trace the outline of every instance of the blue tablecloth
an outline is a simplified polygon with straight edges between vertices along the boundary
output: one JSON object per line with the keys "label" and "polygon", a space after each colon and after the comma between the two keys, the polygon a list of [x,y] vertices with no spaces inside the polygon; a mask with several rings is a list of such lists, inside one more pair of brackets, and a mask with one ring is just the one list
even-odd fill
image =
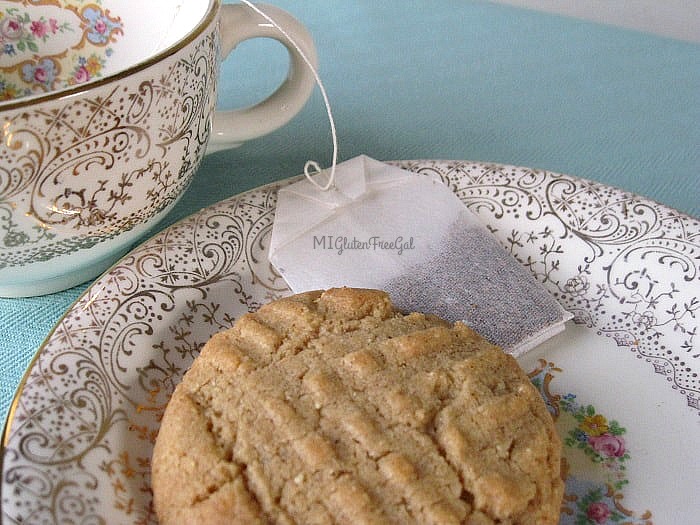
{"label": "blue tablecloth", "polygon": [[[700,210],[700,45],[568,18],[483,2],[448,0],[439,2],[307,0],[270,0],[298,17],[314,36],[319,51],[320,71],[333,106],[339,134],[341,161],[362,153],[381,160],[423,158],[492,161],[572,174],[640,194],[697,217]],[[301,173],[305,160],[314,159],[327,166],[331,157],[330,129],[318,90],[299,116],[281,130],[232,150],[207,156],[186,195],[159,229],[205,206],[258,185]],[[88,284],[55,295],[26,299],[0,299],[0,417],[4,417],[23,374],[43,339]],[[279,44],[265,40],[241,45],[223,67],[220,98],[222,108],[247,104],[274,88],[286,71],[286,52]]]}

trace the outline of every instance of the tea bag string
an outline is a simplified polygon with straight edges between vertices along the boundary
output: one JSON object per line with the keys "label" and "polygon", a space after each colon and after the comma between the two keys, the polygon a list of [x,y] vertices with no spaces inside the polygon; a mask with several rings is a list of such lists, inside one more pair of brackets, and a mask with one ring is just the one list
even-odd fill
{"label": "tea bag string", "polygon": [[305,163],[304,170],[305,177],[316,187],[321,191],[327,191],[334,186],[338,152],[338,146],[337,133],[330,103],[323,83],[316,69],[310,60],[297,43],[279,24],[257,6],[248,0],[242,0],[240,1],[262,17],[282,34],[297,51],[312,73],[322,95],[329,120],[332,134],[333,148],[332,162],[330,174],[327,183],[322,185],[312,177],[322,171],[319,163],[313,160],[309,160]]}

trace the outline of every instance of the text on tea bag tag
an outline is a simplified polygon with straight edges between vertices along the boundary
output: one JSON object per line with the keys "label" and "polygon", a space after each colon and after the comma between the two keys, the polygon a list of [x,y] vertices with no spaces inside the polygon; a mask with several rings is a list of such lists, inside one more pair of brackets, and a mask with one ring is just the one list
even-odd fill
{"label": "text on tea bag tag", "polygon": [[[280,190],[270,248],[270,260],[295,292],[332,286],[379,287],[390,277],[399,275],[409,266],[426,258],[439,238],[441,219],[452,220],[463,207],[450,191],[436,179],[416,176],[399,168],[361,156],[337,165],[334,188],[321,192],[306,178]],[[434,193],[434,199],[425,199],[426,193]],[[401,251],[400,257],[393,256],[397,251]]]}

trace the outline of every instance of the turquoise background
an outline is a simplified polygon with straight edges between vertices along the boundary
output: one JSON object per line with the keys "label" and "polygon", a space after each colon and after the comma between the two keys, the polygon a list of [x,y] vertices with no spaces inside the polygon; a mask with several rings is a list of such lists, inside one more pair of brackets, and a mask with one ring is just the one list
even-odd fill
{"label": "turquoise background", "polygon": [[[431,2],[384,0],[346,2],[313,0],[302,2],[281,0],[273,2],[296,16],[312,32],[319,51],[320,71],[332,104],[338,130],[341,161],[363,153],[381,160],[426,158],[489,161],[539,168],[583,177],[640,194],[698,218],[700,211],[700,45],[618,28],[484,2],[449,1]],[[159,229],[216,201],[265,183],[301,173],[306,160],[314,159],[327,166],[331,158],[330,129],[318,89],[299,116],[280,130],[235,149],[206,156],[190,189]],[[20,380],[33,355],[56,322],[88,285],[83,285],[58,294],[30,299],[0,299],[0,417],[4,417]],[[243,44],[223,66],[219,105],[229,107],[250,103],[282,81],[287,62],[286,51],[277,43],[265,40]]]}

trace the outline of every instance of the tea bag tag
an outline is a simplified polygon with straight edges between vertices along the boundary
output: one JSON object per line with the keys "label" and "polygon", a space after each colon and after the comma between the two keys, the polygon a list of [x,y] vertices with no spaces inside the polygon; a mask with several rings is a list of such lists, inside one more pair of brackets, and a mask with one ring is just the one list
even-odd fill
{"label": "tea bag tag", "polygon": [[[434,241],[435,228],[429,217],[434,212],[428,208],[439,205],[439,196],[426,200],[424,195],[436,188],[443,197],[442,215],[455,216],[464,206],[439,181],[426,177],[418,177],[402,169],[382,163],[365,156],[360,156],[338,165],[335,174],[334,186],[325,191],[320,191],[311,180],[305,179],[279,190],[277,208],[270,246],[270,260],[294,292],[324,287],[348,285],[369,288],[381,286],[388,277],[399,275],[405,266],[416,263],[428,255]],[[386,252],[401,253],[402,258],[387,257]],[[323,172],[315,176],[321,178],[328,175]]]}

